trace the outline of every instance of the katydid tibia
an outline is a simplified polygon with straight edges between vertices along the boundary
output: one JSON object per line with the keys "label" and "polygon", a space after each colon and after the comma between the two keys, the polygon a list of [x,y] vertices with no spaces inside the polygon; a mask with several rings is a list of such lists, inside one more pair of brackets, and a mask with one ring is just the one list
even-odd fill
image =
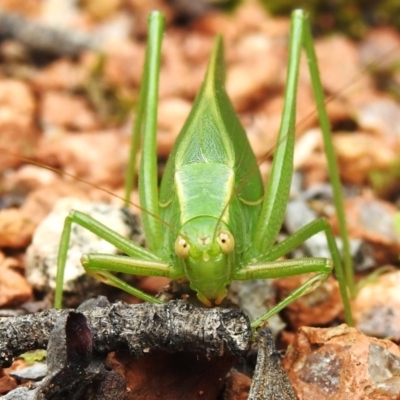
{"label": "katydid tibia", "polygon": [[[339,179],[329,135],[329,125],[326,114],[308,20],[304,12],[299,9],[292,14],[290,53],[284,108],[278,143],[268,184],[264,190],[256,158],[225,90],[224,84],[225,74],[222,37],[216,38],[205,79],[189,116],[175,144],[166,166],[159,193],[157,185],[156,133],[158,86],[164,18],[159,12],[153,12],[149,19],[149,39],[135,127],[132,142],[131,161],[127,181],[127,199],[130,194],[136,155],[140,146],[142,153],[139,177],[139,191],[142,219],[147,245],[145,249],[120,236],[83,213],[73,210],[66,219],[59,252],[55,306],[61,307],[63,274],[72,223],[78,224],[110,242],[129,257],[98,254],[84,254],[81,260],[86,272],[145,301],[155,302],[159,300],[129,285],[113,274],[119,272],[140,275],[187,279],[199,298],[205,305],[220,304],[226,294],[226,289],[232,280],[266,279],[310,273],[315,274],[287,298],[252,323],[254,329],[297,298],[311,291],[329,276],[334,266],[341,290],[347,322],[352,324],[348,293],[352,291],[352,270],[343,271],[341,260],[331,228],[323,218],[314,221],[280,243],[275,242],[283,221],[291,183],[294,145],[295,109],[299,65],[302,48],[306,51],[321,125],[326,137],[329,167],[336,194],[336,203],[342,225],[342,234],[345,229]],[[279,259],[319,231],[325,232],[333,261],[323,258]]]}

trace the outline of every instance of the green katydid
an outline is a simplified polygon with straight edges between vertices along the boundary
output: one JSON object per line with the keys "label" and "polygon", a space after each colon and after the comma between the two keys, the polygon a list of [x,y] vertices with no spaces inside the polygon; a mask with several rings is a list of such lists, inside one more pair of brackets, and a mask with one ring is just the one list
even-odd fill
{"label": "green katydid", "polygon": [[[187,279],[199,298],[205,305],[220,304],[226,294],[226,288],[232,280],[266,279],[290,276],[313,272],[313,276],[288,297],[251,323],[254,329],[297,298],[311,291],[329,276],[334,266],[339,283],[347,322],[352,324],[348,292],[353,293],[353,280],[347,239],[344,240],[346,271],[342,268],[341,259],[331,228],[324,219],[315,220],[279,244],[274,244],[283,221],[291,183],[294,145],[295,109],[299,65],[302,48],[306,51],[320,121],[327,151],[330,175],[334,188],[336,205],[341,223],[341,237],[347,236],[338,174],[330,137],[329,127],[308,20],[304,12],[299,9],[292,14],[290,53],[284,108],[278,143],[268,184],[264,190],[256,158],[224,88],[224,67],[222,37],[216,39],[205,79],[189,116],[175,144],[168,160],[158,195],[156,168],[156,138],[158,86],[164,18],[159,12],[153,12],[149,19],[149,39],[135,127],[132,142],[131,159],[127,181],[126,198],[130,197],[135,159],[140,146],[142,152],[139,180],[140,207],[147,245],[146,249],[120,236],[92,218],[78,211],[72,211],[65,221],[59,252],[55,307],[61,307],[63,277],[72,223],[78,224],[111,243],[129,257],[100,254],[84,254],[80,262],[88,273],[145,301],[161,301],[129,285],[113,274],[119,272],[140,275]],[[323,258],[279,259],[319,231],[325,232],[333,261]]]}

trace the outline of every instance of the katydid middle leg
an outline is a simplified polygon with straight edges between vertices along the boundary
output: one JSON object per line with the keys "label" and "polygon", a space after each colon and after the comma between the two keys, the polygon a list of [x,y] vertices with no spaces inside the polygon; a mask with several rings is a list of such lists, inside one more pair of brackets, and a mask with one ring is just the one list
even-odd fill
{"label": "katydid middle leg", "polygon": [[[252,327],[256,328],[273,315],[281,310],[296,299],[308,293],[324,282],[328,277],[334,268],[338,280],[345,311],[346,319],[349,325],[353,324],[346,284],[339,252],[331,227],[325,219],[321,218],[308,224],[292,235],[273,247],[266,253],[255,258],[253,262],[242,268],[233,278],[238,280],[259,279],[267,279],[281,277],[287,277],[309,273],[317,274],[311,278],[273,308],[252,322]],[[321,231],[325,233],[333,262],[329,259],[312,257],[290,260],[274,261],[288,253],[303,243],[308,239]]]}

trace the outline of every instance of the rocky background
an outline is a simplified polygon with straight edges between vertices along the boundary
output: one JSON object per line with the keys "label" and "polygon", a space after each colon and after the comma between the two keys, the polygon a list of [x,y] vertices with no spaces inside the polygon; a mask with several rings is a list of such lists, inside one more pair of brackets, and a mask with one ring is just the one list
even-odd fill
{"label": "rocky background", "polygon": [[[58,242],[64,218],[71,207],[95,214],[110,224],[110,214],[122,214],[102,202],[117,208],[121,206],[131,127],[134,120],[146,44],[147,15],[153,8],[165,12],[167,22],[163,45],[159,100],[158,137],[159,174],[161,178],[166,159],[189,112],[203,77],[215,34],[223,33],[226,48],[227,90],[246,130],[264,178],[268,178],[283,106],[289,32],[289,16],[273,16],[260,2],[244,1],[229,10],[217,8],[215,2],[112,0],[53,1],[0,0],[0,317],[13,316],[51,308]],[[398,212],[400,165],[400,35],[395,25],[400,8],[388,1],[381,4],[388,9],[359,10],[358,14],[351,14],[344,4],[334,10],[311,9],[313,28],[317,35],[315,43],[345,198],[347,224],[353,250],[356,279],[363,282],[352,304],[357,330],[343,325],[343,311],[336,280],[332,276],[322,288],[288,307],[271,324],[279,347],[287,352],[283,362],[299,399],[400,399],[400,353],[397,345],[400,340],[400,275],[397,268],[400,251],[400,218]],[[282,238],[317,216],[325,216],[338,232],[327,173],[326,162],[306,65],[303,59],[300,73],[297,113],[295,172],[292,196]],[[286,296],[306,278],[297,277],[261,284],[261,295],[251,286],[247,292],[233,285],[232,300],[250,315],[258,316],[263,308]],[[86,281],[79,269],[71,279],[69,306],[77,305],[90,294],[105,293],[111,298],[136,303],[135,298]],[[245,399],[250,385],[247,368],[230,373],[227,383],[215,389],[214,399]],[[0,395],[30,380],[10,376],[14,371],[26,367],[27,361],[19,358],[9,369],[0,369]],[[135,216],[116,215],[115,227],[140,242],[144,241]],[[135,278],[134,285],[154,295],[169,282],[165,278]],[[77,264],[82,251],[104,251],[104,243],[88,244],[88,237],[78,238],[71,262]],[[139,384],[154,388],[154,366],[162,362],[156,357],[149,361]],[[326,254],[325,244],[316,241],[295,253],[292,257]],[[130,396],[135,396],[136,374],[125,373]],[[114,361],[109,362],[123,375],[131,361]],[[138,214],[138,197],[136,191],[131,196],[133,214]],[[136,398],[153,399],[158,394],[151,391]],[[203,398],[197,387],[190,398]],[[172,384],[170,398],[177,398]]]}

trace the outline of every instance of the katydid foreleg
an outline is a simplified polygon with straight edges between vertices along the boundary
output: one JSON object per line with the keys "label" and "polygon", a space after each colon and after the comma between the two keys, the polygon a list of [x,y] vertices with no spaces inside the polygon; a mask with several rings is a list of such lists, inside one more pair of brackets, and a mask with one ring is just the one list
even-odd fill
{"label": "katydid foreleg", "polygon": [[[86,214],[74,210],[66,217],[60,243],[58,258],[58,266],[56,282],[56,288],[54,304],[56,308],[62,308],[62,296],[63,280],[66,261],[71,232],[71,227],[73,223],[77,224],[112,244],[118,249],[131,257],[104,255],[98,254],[94,255],[88,254],[82,256],[82,264],[88,273],[107,284],[118,287],[135,296],[149,302],[160,302],[159,300],[137,289],[132,287],[107,271],[131,273],[134,268],[136,275],[151,275],[173,277],[174,275],[169,267],[149,251],[120,235],[103,224]],[[92,262],[91,256],[98,258]],[[136,260],[136,265],[133,261]]]}

